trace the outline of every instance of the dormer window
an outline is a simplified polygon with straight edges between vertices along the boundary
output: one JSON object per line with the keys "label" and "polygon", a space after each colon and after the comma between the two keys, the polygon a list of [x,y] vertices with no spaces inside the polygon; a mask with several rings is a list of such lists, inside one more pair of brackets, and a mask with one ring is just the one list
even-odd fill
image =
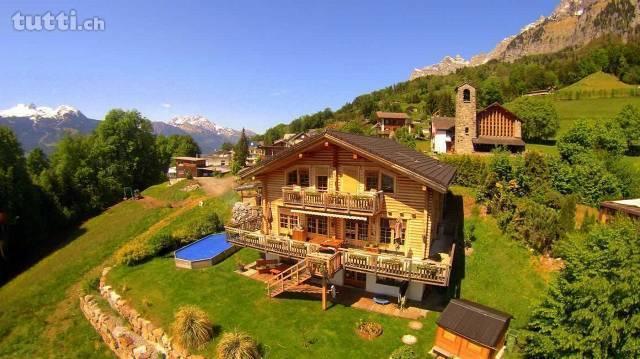
{"label": "dormer window", "polygon": [[471,100],[471,94],[469,89],[464,89],[463,92],[463,101],[466,102],[470,102]]}

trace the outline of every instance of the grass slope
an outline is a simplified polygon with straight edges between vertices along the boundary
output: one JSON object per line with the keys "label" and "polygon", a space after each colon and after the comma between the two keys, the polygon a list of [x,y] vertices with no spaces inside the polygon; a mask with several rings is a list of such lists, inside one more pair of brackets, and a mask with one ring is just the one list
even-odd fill
{"label": "grass slope", "polygon": [[147,208],[141,203],[131,201],[121,203],[109,209],[99,216],[87,221],[77,230],[70,243],[50,255],[8,283],[0,289],[0,356],[21,358],[30,357],[111,357],[111,353],[101,343],[100,339],[80,313],[77,304],[77,297],[69,298],[68,290],[83,279],[92,269],[103,261],[123,243],[141,233],[167,213],[169,209]]}
{"label": "grass slope", "polygon": [[602,72],[597,72],[586,77],[569,86],[562,88],[559,93],[568,92],[600,91],[603,90],[608,91],[612,90],[629,89],[633,89],[637,87],[634,85],[627,84],[619,80],[615,75]]}

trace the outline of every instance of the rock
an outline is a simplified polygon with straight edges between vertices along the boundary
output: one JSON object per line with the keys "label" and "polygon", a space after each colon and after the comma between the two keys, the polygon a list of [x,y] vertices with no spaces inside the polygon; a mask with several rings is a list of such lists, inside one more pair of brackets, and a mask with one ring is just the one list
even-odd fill
{"label": "rock", "polygon": [[147,353],[147,349],[146,345],[142,345],[133,349],[133,354],[134,358],[140,358]]}
{"label": "rock", "polygon": [[417,342],[417,338],[415,336],[411,335],[405,335],[402,337],[402,341],[404,344],[411,345],[415,344]]}
{"label": "rock", "polygon": [[419,330],[423,328],[423,323],[418,321],[413,321],[409,322],[409,328],[416,330]]}

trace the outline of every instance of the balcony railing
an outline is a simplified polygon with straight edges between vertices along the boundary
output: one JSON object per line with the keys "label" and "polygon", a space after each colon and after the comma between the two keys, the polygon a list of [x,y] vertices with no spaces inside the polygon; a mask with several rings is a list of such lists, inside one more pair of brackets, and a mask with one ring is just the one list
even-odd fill
{"label": "balcony railing", "polygon": [[273,235],[265,235],[259,232],[245,230],[232,226],[225,226],[227,241],[239,246],[252,248],[285,256],[302,259],[307,257],[309,254],[317,252],[320,246],[316,244],[297,241],[284,237]]}
{"label": "balcony railing", "polygon": [[283,199],[284,205],[306,208],[319,209],[349,213],[354,212],[369,214],[376,214],[381,210],[384,199],[384,193],[381,191],[360,193],[356,194],[345,192],[320,192],[315,190],[303,188],[301,189],[295,189],[291,187],[282,187]]}
{"label": "balcony railing", "polygon": [[[343,256],[342,261],[343,266],[347,269],[362,272],[373,273],[400,279],[417,281],[429,284],[444,286],[448,286],[451,269],[451,263],[447,263],[439,262],[427,259],[415,259],[398,256],[374,254],[359,250],[347,249],[342,251]],[[453,247],[450,254],[454,253]]]}

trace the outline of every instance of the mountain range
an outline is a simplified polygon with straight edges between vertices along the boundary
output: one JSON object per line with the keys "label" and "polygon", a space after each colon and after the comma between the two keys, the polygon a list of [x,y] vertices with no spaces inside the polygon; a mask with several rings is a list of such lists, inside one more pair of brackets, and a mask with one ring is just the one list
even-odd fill
{"label": "mountain range", "polygon": [[[49,153],[53,152],[56,143],[66,134],[85,134],[90,133],[97,127],[100,121],[86,117],[82,112],[72,106],[64,105],[53,108],[28,104],[19,104],[12,108],[0,111],[0,124],[12,129],[26,152],[38,147]],[[220,126],[212,122],[205,117],[196,115],[174,117],[167,122],[153,121],[152,125],[155,133],[165,135],[191,135],[200,147],[203,153],[209,153],[217,149],[225,142],[235,143],[240,136],[240,131]],[[246,130],[247,136],[252,136],[254,132]]]}
{"label": "mountain range", "polygon": [[606,36],[613,36],[621,38],[626,41],[632,36],[640,35],[640,7],[637,0],[561,0],[550,16],[542,16],[537,20],[523,27],[518,34],[507,37],[500,42],[489,52],[476,55],[467,60],[458,55],[457,57],[445,56],[439,63],[413,70],[410,76],[410,80],[428,75],[444,75],[452,73],[461,68],[480,65],[492,60],[505,61],[512,61],[530,55],[553,53],[569,47],[576,47],[585,45],[594,39]]}

